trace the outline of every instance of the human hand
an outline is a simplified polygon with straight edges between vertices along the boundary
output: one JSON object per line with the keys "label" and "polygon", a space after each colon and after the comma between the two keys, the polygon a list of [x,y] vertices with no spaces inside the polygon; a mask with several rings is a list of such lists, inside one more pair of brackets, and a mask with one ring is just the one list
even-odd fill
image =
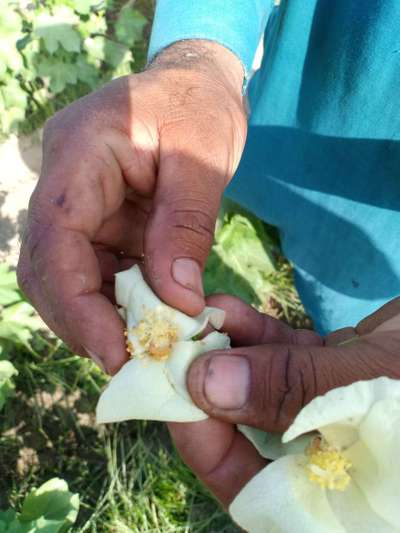
{"label": "human hand", "polygon": [[140,260],[144,260],[144,273],[155,292],[170,305],[192,315],[199,313],[204,307],[201,273],[212,242],[214,227],[222,193],[238,165],[246,136],[246,120],[241,92],[243,76],[242,67],[237,57],[220,45],[205,41],[185,42],[172,46],[163,52],[146,72],[115,80],[100,90],[81,99],[55,115],[45,126],[42,173],[30,202],[27,227],[18,267],[18,278],[21,287],[50,328],[77,353],[90,356],[113,375],[126,360],[122,321],[113,306],[114,274]]}
{"label": "human hand", "polygon": [[188,388],[195,403],[213,418],[200,422],[188,424],[170,424],[170,430],[179,451],[186,462],[226,507],[249,480],[267,464],[244,436],[236,430],[236,424],[242,424],[273,432],[281,432],[287,429],[300,410],[315,397],[335,388],[361,380],[368,380],[383,376],[400,379],[400,298],[392,301],[362,321],[354,328],[343,328],[323,338],[311,331],[295,330],[272,318],[259,313],[236,298],[224,296],[213,296],[208,303],[226,310],[227,316],[224,327],[232,339],[234,346],[245,346],[226,352],[211,352],[196,359],[189,371],[187,379]]}

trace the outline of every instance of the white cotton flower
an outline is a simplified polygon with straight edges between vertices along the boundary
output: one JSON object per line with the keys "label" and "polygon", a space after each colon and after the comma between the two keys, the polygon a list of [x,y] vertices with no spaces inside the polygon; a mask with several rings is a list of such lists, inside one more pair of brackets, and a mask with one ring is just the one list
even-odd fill
{"label": "white cotton flower", "polygon": [[335,389],[309,403],[299,414],[279,443],[277,437],[246,428],[240,428],[255,444],[261,454],[276,460],[261,471],[246,485],[231,504],[230,511],[234,519],[244,530],[254,533],[400,533],[400,506],[398,502],[400,487],[400,462],[398,456],[400,437],[400,381],[383,378],[358,382],[348,386]]}
{"label": "white cotton flower", "polygon": [[116,301],[121,306],[120,313],[126,322],[127,348],[132,357],[111,380],[99,399],[97,407],[97,423],[115,422],[132,419],[141,419],[184,422],[201,420],[207,418],[206,414],[194,405],[186,388],[186,373],[192,361],[202,353],[216,349],[226,349],[230,346],[229,336],[216,332],[211,333],[201,340],[191,340],[202,332],[208,323],[219,330],[224,320],[224,312],[219,309],[206,307],[202,313],[195,317],[190,317],[164,304],[152,291],[144,280],[138,266],[134,266],[130,269],[116,274]]}

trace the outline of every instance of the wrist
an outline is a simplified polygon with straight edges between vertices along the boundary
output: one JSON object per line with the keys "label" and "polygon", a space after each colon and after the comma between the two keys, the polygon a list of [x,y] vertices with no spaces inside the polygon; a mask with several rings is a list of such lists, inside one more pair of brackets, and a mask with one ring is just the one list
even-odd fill
{"label": "wrist", "polygon": [[226,47],[215,42],[201,39],[191,39],[177,42],[168,47],[155,57],[148,67],[148,69],[158,69],[162,70],[166,69],[189,70],[212,78],[216,83],[220,83],[241,97],[242,93],[244,78],[244,68],[238,57]]}

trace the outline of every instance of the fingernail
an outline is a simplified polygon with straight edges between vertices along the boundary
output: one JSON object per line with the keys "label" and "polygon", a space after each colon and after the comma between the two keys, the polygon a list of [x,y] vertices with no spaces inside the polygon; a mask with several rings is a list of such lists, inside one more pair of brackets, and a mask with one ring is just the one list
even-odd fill
{"label": "fingernail", "polygon": [[101,358],[96,354],[87,348],[85,347],[84,346],[85,350],[90,357],[99,367],[103,372],[106,372],[104,364]]}
{"label": "fingernail", "polygon": [[250,370],[248,362],[245,358],[239,356],[217,355],[211,358],[205,378],[204,389],[204,393],[208,401],[216,407],[222,409],[239,409],[245,405],[248,399],[249,394],[250,376]]}
{"label": "fingernail", "polygon": [[189,289],[203,297],[204,295],[202,284],[202,280],[201,271],[199,266],[197,262],[191,259],[187,258],[179,258],[174,261],[172,267],[172,275],[176,282],[186,288]]}

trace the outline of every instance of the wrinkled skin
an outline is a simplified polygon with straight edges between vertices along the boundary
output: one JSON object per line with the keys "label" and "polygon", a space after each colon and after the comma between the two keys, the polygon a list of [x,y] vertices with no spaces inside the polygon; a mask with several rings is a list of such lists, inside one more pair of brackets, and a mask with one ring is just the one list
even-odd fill
{"label": "wrinkled skin", "polygon": [[191,315],[198,314],[205,305],[202,289],[201,273],[212,243],[214,228],[222,193],[239,163],[246,136],[246,118],[242,95],[243,70],[238,58],[218,44],[196,41],[195,51],[186,43],[176,45],[165,51],[148,71],[116,80],[100,90],[81,99],[54,116],[44,128],[43,165],[39,181],[30,201],[27,227],[18,267],[19,284],[49,327],[77,353],[91,356],[109,373],[114,374],[127,359],[123,334],[123,324],[113,305],[113,283],[114,273],[142,260],[147,279],[157,294],[169,304]]}
{"label": "wrinkled skin", "polygon": [[206,377],[218,382],[220,389],[225,385],[230,389],[229,364],[223,367],[224,375],[220,376],[209,369],[220,356],[227,356],[227,352],[211,352],[200,357],[192,364],[187,379],[188,388],[195,403],[213,418],[200,422],[188,424],[169,424],[170,431],[183,458],[226,507],[243,487],[266,463],[244,436],[235,429],[235,424],[244,424],[268,431],[283,431],[287,429],[303,406],[317,396],[337,387],[348,385],[356,381],[373,379],[382,376],[400,379],[400,298],[392,301],[359,323],[355,328],[351,327],[338,330],[323,338],[311,331],[295,330],[268,316],[260,313],[233,297],[219,295],[208,298],[208,304],[226,309],[227,316],[224,328],[231,337],[234,348],[229,355],[234,359],[241,357],[248,361],[250,371],[247,400],[238,408],[220,408],[210,402],[207,396]]}

